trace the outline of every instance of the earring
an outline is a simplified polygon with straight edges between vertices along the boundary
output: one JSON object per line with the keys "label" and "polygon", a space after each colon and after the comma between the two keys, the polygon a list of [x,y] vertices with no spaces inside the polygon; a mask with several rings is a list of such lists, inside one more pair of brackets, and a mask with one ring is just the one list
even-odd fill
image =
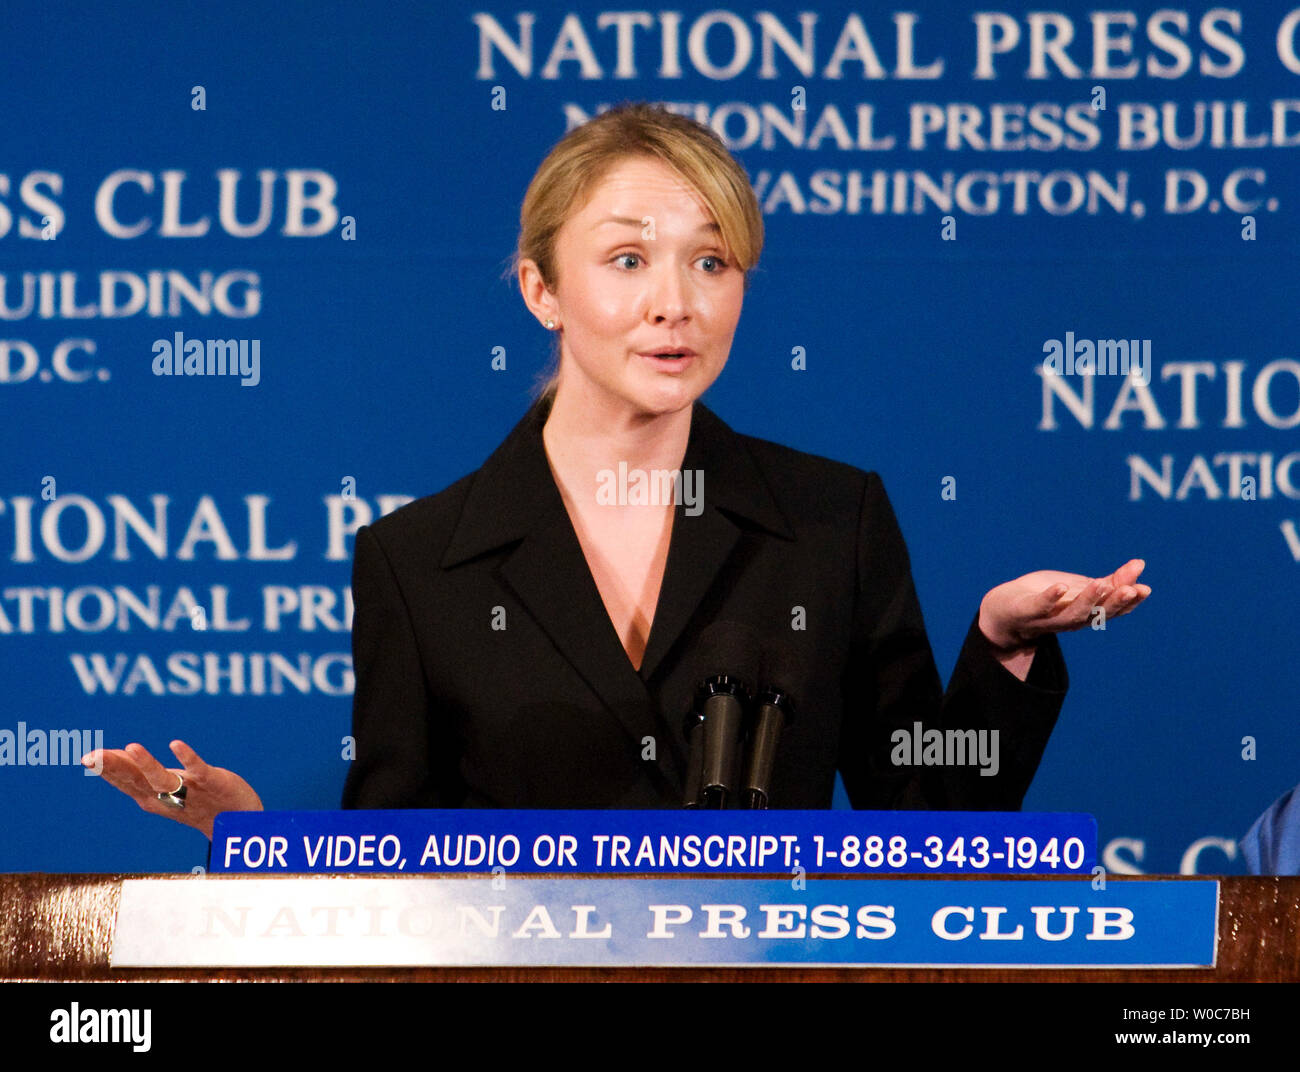
{"label": "earring", "polygon": [[548,330],[554,330],[556,325],[553,319],[548,318],[544,323],[544,327]]}

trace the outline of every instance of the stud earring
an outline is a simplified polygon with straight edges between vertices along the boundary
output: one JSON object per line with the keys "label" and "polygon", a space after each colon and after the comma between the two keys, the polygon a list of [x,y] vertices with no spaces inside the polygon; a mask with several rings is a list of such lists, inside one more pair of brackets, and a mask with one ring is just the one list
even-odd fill
{"label": "stud earring", "polygon": [[544,323],[544,327],[548,330],[554,330],[555,326],[555,320],[548,318]]}

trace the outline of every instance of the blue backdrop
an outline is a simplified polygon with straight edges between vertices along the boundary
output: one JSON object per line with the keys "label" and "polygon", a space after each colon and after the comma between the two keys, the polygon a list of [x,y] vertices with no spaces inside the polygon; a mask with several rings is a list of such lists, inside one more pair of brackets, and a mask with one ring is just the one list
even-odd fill
{"label": "blue backdrop", "polygon": [[[636,13],[579,2],[558,13],[502,4],[173,4],[10,4],[0,112],[0,642],[4,712],[0,719],[0,870],[174,870],[202,863],[207,844],[194,832],[151,818],[67,761],[79,734],[114,747],[138,739],[167,762],[173,736],[247,777],[271,809],[335,807],[345,775],[351,684],[348,638],[350,534],[364,521],[475,469],[524,411],[549,343],[504,276],[526,183],[548,147],[584,116],[624,99],[662,100],[715,124],[750,171],[769,235],[727,369],[706,399],[735,428],[881,472],[903,526],[938,663],[945,677],[984,590],[1033,568],[1105,573],[1140,555],[1155,593],[1134,617],[1063,639],[1072,690],[1025,807],[1095,813],[1111,870],[1240,872],[1233,842],[1299,774],[1294,696],[1300,478],[1296,148],[1300,145],[1300,11],[1282,5],[1092,8],[1070,2],[1051,11],[916,1],[903,8],[773,4]],[[1138,340],[1151,382],[1043,367],[1046,345],[1073,340]],[[157,376],[155,356],[183,339],[245,340],[244,376]]]}

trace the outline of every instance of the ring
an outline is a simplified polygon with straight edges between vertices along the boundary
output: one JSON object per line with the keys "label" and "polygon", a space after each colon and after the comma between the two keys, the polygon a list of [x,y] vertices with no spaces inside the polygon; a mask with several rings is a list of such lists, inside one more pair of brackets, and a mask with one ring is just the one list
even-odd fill
{"label": "ring", "polygon": [[187,791],[187,787],[182,776],[178,776],[178,787],[170,792],[161,792],[157,793],[157,798],[161,801],[178,808],[184,808]]}

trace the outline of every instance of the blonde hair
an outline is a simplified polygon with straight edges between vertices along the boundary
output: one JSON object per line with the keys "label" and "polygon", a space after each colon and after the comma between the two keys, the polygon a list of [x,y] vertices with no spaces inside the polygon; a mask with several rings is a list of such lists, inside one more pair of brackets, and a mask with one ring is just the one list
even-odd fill
{"label": "blonde hair", "polygon": [[[518,263],[527,258],[536,263],[547,289],[556,289],[555,245],[558,233],[571,214],[585,204],[593,189],[614,166],[631,157],[646,157],[665,163],[698,193],[719,227],[722,239],[734,263],[749,277],[759,258],[763,243],[762,214],[746,173],[715,132],[703,124],[649,103],[629,103],[610,109],[569,132],[546,156],[530,183],[521,208],[519,238],[512,268],[517,277]],[[538,396],[549,406],[558,381],[558,352],[539,384]]]}

